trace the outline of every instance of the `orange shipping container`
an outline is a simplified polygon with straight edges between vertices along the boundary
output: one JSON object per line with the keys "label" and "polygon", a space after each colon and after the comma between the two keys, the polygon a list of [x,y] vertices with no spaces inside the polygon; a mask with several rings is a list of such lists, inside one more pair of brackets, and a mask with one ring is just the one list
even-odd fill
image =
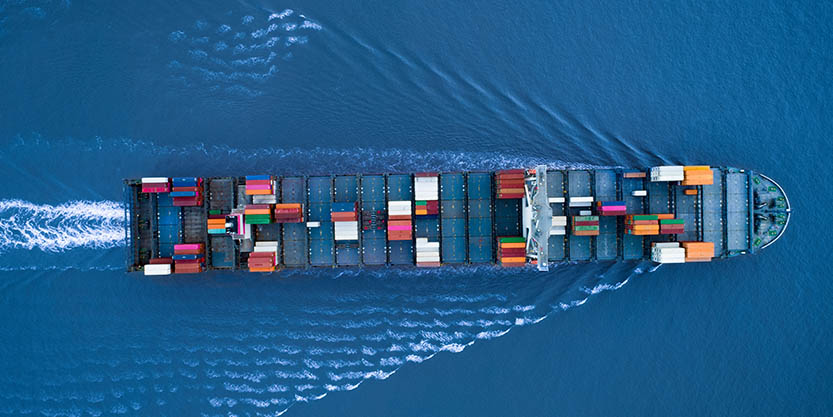
{"label": "orange shipping container", "polygon": [[275,209],[300,209],[302,204],[298,203],[282,203],[280,204],[275,204]]}
{"label": "orange shipping container", "polygon": [[519,242],[515,243],[502,243],[500,244],[500,248],[504,249],[517,248],[524,248],[526,247],[526,243],[522,242]]}
{"label": "orange shipping container", "polygon": [[245,209],[244,214],[248,215],[267,214],[271,214],[271,213],[270,209]]}
{"label": "orange shipping container", "polygon": [[245,195],[267,195],[272,194],[272,190],[256,190],[246,189]]}
{"label": "orange shipping container", "polygon": [[525,257],[504,257],[500,259],[502,263],[523,263],[527,260],[526,259]]}

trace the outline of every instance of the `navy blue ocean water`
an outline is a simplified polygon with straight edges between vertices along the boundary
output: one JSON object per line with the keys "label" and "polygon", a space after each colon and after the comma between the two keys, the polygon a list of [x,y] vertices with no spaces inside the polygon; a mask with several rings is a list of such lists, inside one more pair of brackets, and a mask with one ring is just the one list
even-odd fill
{"label": "navy blue ocean water", "polygon": [[[833,8],[829,2],[710,1],[681,4],[638,2],[269,1],[217,2],[0,0],[0,414],[59,416],[141,415],[362,416],[575,416],[830,415],[833,411],[833,284],[831,280],[830,159],[833,154]],[[563,264],[548,273],[483,267],[412,270],[345,270],[153,278],[124,273],[121,178],[147,176],[339,173],[514,168],[542,163],[555,167],[642,166],[664,163],[704,163],[756,169],[781,182],[795,210],[787,234],[764,252],[719,263],[655,267],[649,264]]]}

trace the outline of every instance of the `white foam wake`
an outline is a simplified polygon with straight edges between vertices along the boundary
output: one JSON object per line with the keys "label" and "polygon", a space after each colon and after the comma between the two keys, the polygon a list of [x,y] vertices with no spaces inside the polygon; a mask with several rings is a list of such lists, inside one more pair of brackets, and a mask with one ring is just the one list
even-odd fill
{"label": "white foam wake", "polygon": [[11,200],[0,200],[0,252],[12,249],[38,249],[51,252],[59,252],[70,249],[82,247],[99,249],[116,247],[124,244],[124,210],[122,204],[111,201],[72,201],[58,205],[40,204],[15,199]]}

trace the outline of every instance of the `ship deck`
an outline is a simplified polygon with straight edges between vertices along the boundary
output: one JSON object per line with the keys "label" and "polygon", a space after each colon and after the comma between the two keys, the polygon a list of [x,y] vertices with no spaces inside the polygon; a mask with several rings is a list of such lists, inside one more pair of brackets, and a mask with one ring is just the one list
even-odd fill
{"label": "ship deck", "polygon": [[[414,178],[412,174],[371,174],[361,175],[288,176],[278,178],[274,192],[278,203],[303,203],[306,221],[298,223],[276,223],[252,225],[251,239],[235,240],[230,235],[208,235],[206,228],[207,214],[226,213],[252,203],[252,197],[245,194],[244,178],[205,178],[206,205],[193,207],[176,207],[168,193],[148,194],[139,192],[137,182],[128,180],[125,190],[128,222],[128,269],[135,270],[153,257],[171,257],[176,243],[206,243],[208,268],[234,270],[244,267],[256,241],[273,241],[278,243],[278,268],[289,268],[415,265],[415,240],[389,240],[385,226],[365,227],[373,217],[385,218],[388,201],[414,200]],[[651,182],[644,178],[625,178],[621,169],[547,170],[547,197],[564,197],[564,203],[550,202],[553,216],[577,216],[583,208],[569,207],[570,197],[593,197],[594,201],[625,201],[628,213],[671,213],[685,221],[685,234],[637,237],[625,233],[622,216],[601,216],[599,236],[551,235],[548,239],[548,258],[549,262],[637,260],[648,258],[651,242],[666,240],[702,240],[715,242],[716,257],[727,257],[763,248],[781,236],[789,221],[789,203],[779,185],[763,175],[731,168],[713,168],[714,185],[697,187],[698,195],[685,195],[682,188],[663,182]],[[493,174],[486,172],[451,172],[439,174],[439,216],[414,216],[414,239],[424,237],[440,243],[441,263],[446,264],[495,263],[495,237],[522,236],[521,199],[496,199]],[[355,202],[359,207],[360,231],[358,241],[336,241],[330,214],[332,203]],[[632,195],[637,190],[646,190],[646,198]]]}

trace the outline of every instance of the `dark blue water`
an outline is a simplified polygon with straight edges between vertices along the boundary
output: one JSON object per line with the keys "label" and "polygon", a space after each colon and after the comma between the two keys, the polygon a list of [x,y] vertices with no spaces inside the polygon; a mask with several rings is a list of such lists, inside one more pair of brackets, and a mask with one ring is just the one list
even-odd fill
{"label": "dark blue water", "polygon": [[[613,415],[830,415],[833,411],[833,286],[831,282],[830,157],[833,153],[833,81],[833,8],[830,3],[737,1],[658,5],[653,2],[342,2],[112,2],[0,0],[0,415],[359,415],[363,416],[506,415],[608,416]],[[644,166],[661,163],[706,163],[756,169],[778,180],[788,192],[795,212],[786,236],[760,254],[714,263],[655,268],[646,264],[559,265],[550,274],[482,267],[419,271],[315,271],[266,275],[222,274],[154,279],[123,273],[121,178],[146,175],[219,175],[485,169],[539,164],[557,167]]]}

